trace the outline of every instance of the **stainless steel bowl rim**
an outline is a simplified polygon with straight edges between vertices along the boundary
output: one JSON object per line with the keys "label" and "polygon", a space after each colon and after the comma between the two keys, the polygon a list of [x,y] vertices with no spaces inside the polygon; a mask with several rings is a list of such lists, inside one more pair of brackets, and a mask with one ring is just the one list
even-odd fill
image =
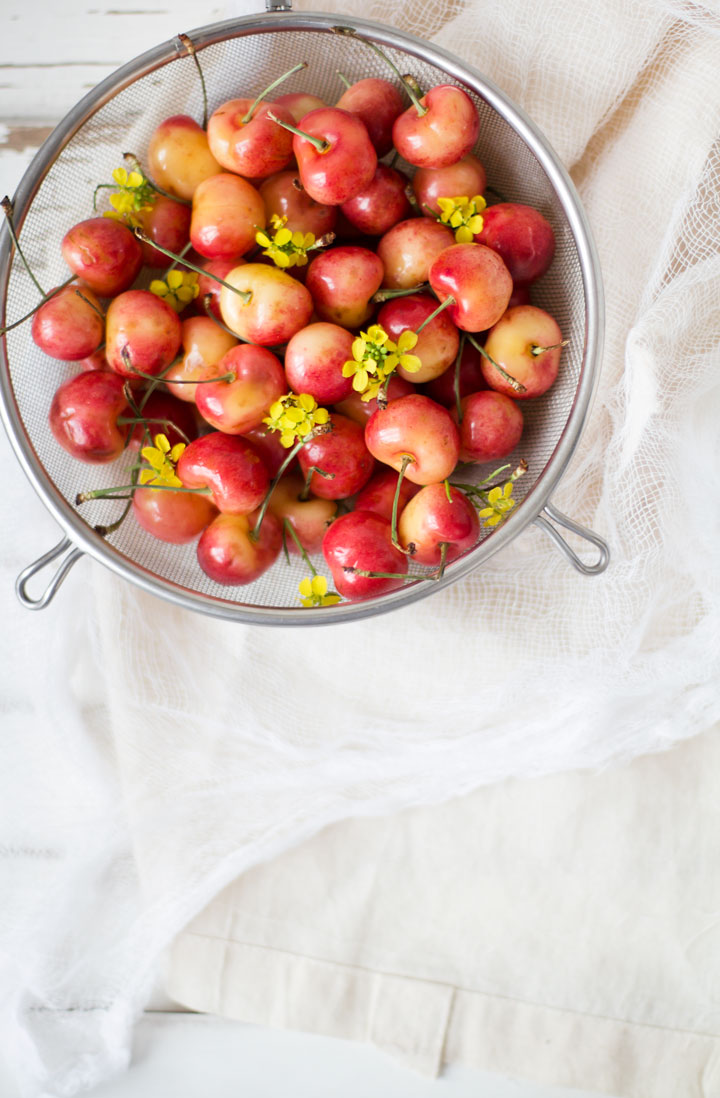
{"label": "stainless steel bowl rim", "polygon": [[[187,32],[197,51],[225,39],[263,32],[331,31],[336,26],[354,27],[380,45],[397,47],[440,68],[484,98],[521,137],[541,165],[558,196],[574,236],[584,288],[586,308],[586,339],[580,379],[568,419],[551,457],[521,507],[467,556],[450,566],[442,580],[415,583],[363,602],[341,603],[331,608],[285,608],[239,605],[232,600],[210,598],[163,579],[124,556],[91,529],[57,489],[35,453],[19,413],[10,378],[5,336],[0,357],[0,414],[16,455],[34,488],[67,536],[61,544],[76,559],[81,550],[144,590],[191,609],[221,618],[250,623],[285,625],[331,624],[363,618],[405,606],[461,579],[536,521],[547,534],[548,516],[557,522],[557,510],[545,509],[578,444],[597,383],[602,352],[604,302],[598,257],[588,221],[569,175],[540,129],[491,80],[447,51],[417,37],[373,21],[319,13],[271,12],[216,23]],[[139,78],[186,54],[185,48],[176,37],[140,55],[102,81],[71,110],[42,145],[22,179],[14,198],[15,223],[19,233],[40,185],[52,163],[84,123],[111,98]],[[5,323],[12,243],[4,225],[0,239],[0,325]],[[599,565],[584,569],[591,574],[601,571],[607,562],[607,551],[598,537],[591,539],[601,553]],[[568,528],[582,535],[590,533],[570,521]]]}

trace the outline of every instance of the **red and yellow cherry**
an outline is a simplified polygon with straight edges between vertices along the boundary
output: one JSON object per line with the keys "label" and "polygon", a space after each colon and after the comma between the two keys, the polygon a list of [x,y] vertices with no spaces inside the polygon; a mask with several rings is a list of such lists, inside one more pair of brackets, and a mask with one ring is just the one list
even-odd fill
{"label": "red and yellow cherry", "polygon": [[80,282],[65,287],[44,302],[33,316],[31,332],[33,341],[45,354],[63,361],[80,361],[90,356],[96,351],[103,339],[105,326],[98,299],[87,286]]}
{"label": "red and yellow cherry", "polygon": [[500,256],[489,248],[473,243],[452,245],[440,254],[431,265],[428,276],[431,287],[441,302],[452,295],[454,302],[446,310],[452,321],[461,329],[471,332],[478,332],[488,328],[497,322],[506,310],[513,288],[512,278]]}
{"label": "red and yellow cherry", "polygon": [[331,573],[336,590],[343,598],[358,599],[382,595],[403,585],[403,579],[390,577],[369,577],[359,572],[370,572],[406,574],[408,567],[408,557],[392,545],[390,521],[371,511],[356,510],[337,519],[329,528],[323,540],[322,551]]}
{"label": "red and yellow cherry", "polygon": [[365,441],[368,449],[375,458],[399,471],[408,455],[412,458],[405,471],[405,476],[414,483],[422,485],[437,483],[448,477],[457,464],[459,452],[459,437],[458,428],[447,410],[422,394],[413,394],[388,403],[386,408],[377,410],[366,424]]}
{"label": "red and yellow cherry", "polygon": [[313,94],[300,92],[282,94],[272,101],[289,111],[295,123],[299,124],[303,117],[311,111],[328,106],[323,100]]}
{"label": "red and yellow cherry", "polygon": [[[288,456],[288,450],[282,446],[279,433],[262,424],[244,433],[242,437],[251,443],[260,455],[271,477],[275,476]],[[295,457],[288,467],[289,471],[297,467],[297,460]]]}
{"label": "red and yellow cherry", "polygon": [[400,221],[409,217],[412,208],[406,194],[407,178],[400,172],[384,164],[379,163],[374,176],[367,187],[343,204],[340,209],[349,222],[362,233],[370,236],[384,234]]}
{"label": "red and yellow cherry", "polygon": [[261,505],[269,486],[269,475],[262,460],[252,445],[242,439],[219,432],[202,436],[190,443],[179,458],[176,468],[177,475],[186,488],[210,488],[210,500],[222,512],[228,514],[247,514]]}
{"label": "red and yellow cherry", "polygon": [[[359,510],[371,511],[380,515],[390,521],[392,516],[393,507],[398,481],[397,473],[391,469],[384,469],[374,475],[366,485],[357,495],[354,509]],[[400,483],[397,513],[398,517],[410,499],[421,490],[419,485],[413,483],[404,477]]]}
{"label": "red and yellow cherry", "polygon": [[141,487],[133,493],[132,508],[135,519],[142,528],[159,540],[174,544],[185,544],[194,540],[217,515],[218,511],[206,496],[199,494],[171,491],[149,487]]}
{"label": "red and yellow cherry", "polygon": [[79,223],[66,233],[61,245],[63,258],[72,271],[100,297],[111,297],[127,289],[134,281],[142,265],[143,257],[141,245],[124,223],[106,217],[95,217]]}
{"label": "red and yellow cherry", "polygon": [[385,156],[393,147],[393,124],[404,108],[404,97],[394,84],[379,78],[366,78],[353,84],[345,91],[335,106],[356,115],[362,120],[366,127],[370,139],[378,157]]}
{"label": "red and yellow cherry", "polygon": [[297,171],[287,171],[275,174],[262,182],[259,188],[265,206],[268,222],[272,214],[287,218],[287,228],[292,232],[313,233],[317,239],[334,230],[337,218],[337,207],[322,205],[310,197],[302,186],[296,186],[295,182],[299,183]]}
{"label": "red and yellow cherry", "polygon": [[450,229],[439,223],[420,217],[399,222],[382,237],[377,246],[377,253],[384,266],[383,286],[389,288],[409,289],[418,286],[427,281],[430,267],[439,254],[454,244],[454,235]]}
{"label": "red and yellow cherry", "polygon": [[343,377],[342,370],[344,363],[352,358],[353,335],[345,328],[329,323],[315,323],[303,328],[293,336],[287,346],[285,354],[285,372],[290,388],[297,393],[309,393],[320,405],[333,404],[346,398],[352,392],[352,379]]}
{"label": "red and yellow cherry", "polygon": [[282,529],[274,515],[266,513],[256,540],[252,536],[258,513],[254,513],[247,515],[219,514],[204,531],[198,543],[197,558],[202,571],[217,583],[228,586],[239,586],[251,583],[266,571],[278,557],[282,548]]}
{"label": "red and yellow cherry", "polygon": [[483,211],[483,229],[475,236],[476,241],[491,248],[502,257],[516,285],[526,285],[533,282],[543,275],[551,264],[555,250],[555,239],[552,227],[543,215],[532,207],[518,203],[500,203]]}
{"label": "red and yellow cherry", "polygon": [[208,309],[218,320],[222,319],[220,309],[220,292],[222,287],[217,278],[225,279],[231,270],[245,262],[242,258],[238,257],[226,257],[210,260],[205,260],[201,265],[208,274],[201,274],[198,278],[198,302],[205,310],[205,298],[209,295],[211,299],[208,303]]}
{"label": "red and yellow cherry", "polygon": [[190,231],[190,237],[193,247],[199,254],[208,259],[229,258],[244,254],[254,246],[256,229],[265,226],[265,211],[263,201],[259,193],[250,183],[236,175],[221,173],[212,176],[198,185],[194,193]]}
{"label": "red and yellow cherry", "polygon": [[148,149],[149,174],[155,182],[171,194],[186,200],[191,200],[198,185],[211,176],[220,173],[222,169],[210,152],[207,135],[204,129],[188,115],[175,115],[163,121],[152,134]]}
{"label": "red and yellow cherry", "polygon": [[96,370],[109,371],[110,367],[106,359],[104,345],[80,362],[79,363],[81,371]]}
{"label": "red and yellow cherry", "polygon": [[[482,463],[504,458],[511,454],[519,442],[523,431],[523,416],[516,402],[503,394],[486,389],[466,396],[461,400],[462,420],[460,427],[460,461]],[[457,411],[453,410],[453,417],[457,422]]]}
{"label": "red and yellow cherry", "polygon": [[543,310],[533,306],[527,305],[509,309],[490,331],[485,344],[486,351],[503,369],[525,387],[525,391],[519,394],[508,384],[490,362],[483,361],[483,373],[488,385],[498,392],[511,396],[514,400],[527,399],[541,395],[549,389],[557,377],[561,352],[562,334],[554,318]]}
{"label": "red and yellow cherry", "polygon": [[306,284],[314,302],[316,312],[320,319],[350,329],[358,328],[372,315],[373,307],[370,300],[382,283],[384,270],[382,261],[374,252],[359,246],[345,245],[330,250],[317,256],[309,265]]}
{"label": "red and yellow cherry", "polygon": [[268,118],[268,112],[272,112],[283,122],[294,123],[293,117],[286,107],[277,104],[258,103],[251,115],[255,99],[239,98],[222,104],[212,115],[208,122],[208,141],[211,153],[223,168],[248,178],[263,178],[283,169],[290,163],[292,156],[292,134]]}
{"label": "red and yellow cherry", "polygon": [[[166,436],[171,447],[179,443],[187,443],[197,437],[196,417],[190,404],[180,402],[172,394],[156,389],[149,396],[137,395],[135,399],[143,421],[135,425],[131,432],[126,446],[136,451],[145,445],[151,445],[146,433],[153,437],[160,432]],[[133,417],[132,410],[128,416]]]}
{"label": "red and yellow cherry", "polygon": [[171,393],[181,401],[194,403],[197,386],[188,382],[201,381],[218,376],[225,372],[218,364],[227,352],[237,345],[237,340],[207,316],[189,317],[181,322],[183,357],[181,361],[171,366],[164,377]]}
{"label": "red and yellow cherry", "polygon": [[[311,495],[303,500],[304,479],[299,475],[283,476],[276,486],[270,498],[268,509],[283,525],[285,518],[290,522],[302,545],[307,553],[314,553],[320,550],[325,532],[337,513],[337,504],[334,500],[316,498]],[[292,536],[287,536],[286,542],[289,553],[300,554]]]}
{"label": "red and yellow cherry", "polygon": [[448,563],[454,560],[477,543],[480,526],[476,510],[464,493],[454,487],[449,488],[450,500],[445,484],[432,484],[424,487],[410,500],[400,516],[398,531],[400,543],[406,548],[413,546],[412,560],[428,565],[439,565],[443,559]]}
{"label": "red and yellow cherry", "polygon": [[[401,365],[397,369],[398,374],[406,380],[415,384],[423,383],[439,376],[454,362],[458,352],[459,340],[458,330],[445,311],[439,313],[420,331],[417,343],[411,352],[421,360],[421,368],[414,373],[406,371]],[[380,310],[377,321],[385,330],[393,341],[397,342],[402,332],[407,329],[416,331],[437,308],[437,301],[428,294],[415,294],[390,300]]]}
{"label": "red and yellow cherry", "polygon": [[287,384],[282,366],[277,357],[264,347],[248,344],[240,344],[230,349],[216,366],[221,374],[232,373],[236,375],[235,380],[211,382],[196,386],[195,402],[199,412],[208,423],[229,435],[240,435],[260,425],[273,403],[287,391]]}
{"label": "red and yellow cherry", "polygon": [[307,477],[313,467],[321,469],[327,476],[313,472],[308,487],[314,496],[324,499],[335,500],[353,495],[365,485],[372,474],[374,463],[365,443],[363,427],[338,413],[331,413],[332,431],[317,436],[309,440],[299,452],[298,459],[303,476]]}
{"label": "red and yellow cherry", "polygon": [[139,373],[158,375],[173,361],[180,347],[181,339],[181,323],[175,311],[161,298],[146,290],[130,290],[111,300],[106,317],[106,356],[112,369],[123,377],[136,378]]}
{"label": "red and yellow cherry", "polygon": [[[139,212],[137,216],[140,225],[146,235],[154,242],[171,252],[180,253],[188,241],[191,217],[191,210],[189,206],[182,204],[159,194],[149,210]],[[144,263],[153,267],[167,267],[168,257],[150,244],[143,242],[142,246]]]}
{"label": "red and yellow cherry", "polygon": [[441,168],[453,164],[467,155],[473,147],[479,134],[479,119],[477,109],[465,91],[453,85],[438,85],[430,90],[420,100],[421,107],[425,108],[425,113],[420,114],[414,104],[397,117],[393,126],[393,143],[399,154],[409,163],[421,168]]}
{"label": "red and yellow cherry", "polygon": [[[353,390],[345,400],[336,404],[334,409],[341,414],[353,420],[364,427],[368,420],[378,408],[377,397],[363,402],[361,394]],[[416,392],[415,386],[394,373],[390,377],[387,393],[387,402],[393,401]]]}
{"label": "red and yellow cherry", "polygon": [[123,389],[123,379],[114,373],[94,370],[81,373],[61,385],[54,395],[49,414],[49,425],[54,438],[66,452],[84,462],[102,464],[113,461],[123,452],[126,430],[117,425],[118,417],[127,413],[127,402]]}
{"label": "red and yellow cherry", "polygon": [[448,167],[418,169],[412,180],[412,187],[422,214],[427,217],[440,216],[441,212],[438,203],[438,198],[447,197],[484,195],[487,181],[484,167],[474,155],[470,154]]}
{"label": "red and yellow cherry", "polygon": [[264,346],[277,346],[287,342],[294,334],[307,325],[313,312],[313,300],[305,286],[286,272],[274,266],[258,263],[247,263],[232,270],[225,280],[242,293],[251,295],[247,301],[224,285],[221,290],[220,305],[222,318],[225,325],[242,339]]}
{"label": "red and yellow cherry", "polygon": [[[487,388],[482,369],[482,356],[470,343],[466,341],[461,355],[459,377],[459,392],[460,398]],[[452,363],[444,373],[426,384],[423,390],[425,394],[438,403],[449,408],[454,407],[456,403],[455,388],[455,367]]]}
{"label": "red and yellow cherry", "polygon": [[296,131],[293,140],[293,148],[298,164],[301,181],[310,198],[327,205],[340,205],[365,188],[371,181],[377,165],[377,157],[364,124],[360,118],[344,110],[328,107],[312,111],[301,119],[301,133]]}

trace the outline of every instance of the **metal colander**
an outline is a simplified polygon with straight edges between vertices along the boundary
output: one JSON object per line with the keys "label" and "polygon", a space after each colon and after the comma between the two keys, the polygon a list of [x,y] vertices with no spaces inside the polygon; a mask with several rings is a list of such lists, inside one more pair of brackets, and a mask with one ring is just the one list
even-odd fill
{"label": "metal colander", "polygon": [[[289,568],[283,558],[251,585],[230,589],[208,579],[196,563],[195,545],[172,546],[154,539],[130,519],[105,539],[92,528],[116,519],[123,504],[106,500],[74,507],[77,491],[122,483],[127,458],[105,467],[78,463],[57,445],[48,428],[48,411],[57,386],[77,369],[46,357],[31,340],[29,323],[9,332],[3,341],[2,415],[14,448],[30,480],[66,534],[61,543],[21,573],[17,587],[20,600],[31,609],[47,606],[73,562],[85,552],[148,591],[195,610],[240,621],[285,624],[343,621],[385,611],[423,597],[481,565],[533,521],[552,537],[578,570],[592,575],[605,569],[609,556],[604,541],[555,510],[548,501],[579,439],[599,368],[602,320],[602,292],[597,259],[584,213],[566,172],[536,126],[486,78],[445,51],[378,23],[332,16],[272,10],[262,16],[237,19],[189,32],[204,69],[211,111],[229,98],[254,94],[302,58],[310,66],[287,81],[282,92],[309,90],[333,104],[342,92],[335,70],[341,69],[351,80],[388,74],[382,61],[360,41],[331,33],[334,26],[351,26],[383,48],[403,72],[410,71],[424,89],[441,82],[459,84],[471,95],[480,113],[480,137],[474,151],[485,165],[490,183],[505,199],[538,207],[554,227],[558,249],[550,270],[533,289],[533,302],[554,314],[569,345],[563,353],[559,379],[545,397],[522,404],[526,428],[517,452],[506,461],[526,459],[530,470],[516,485],[517,507],[501,527],[483,533],[482,542],[449,567],[440,582],[415,582],[382,597],[320,609],[303,609],[298,602],[297,587],[307,568],[296,557]],[[58,244],[72,224],[91,216],[90,197],[97,181],[108,180],[128,149],[143,157],[152,131],[169,114],[202,115],[201,90],[194,61],[177,38],[137,58],[104,81],[75,107],[41,148],[23,179],[14,200],[15,222],[24,250],[41,284],[47,289],[68,278]],[[2,326],[35,306],[38,293],[13,250],[5,228],[0,243]],[[596,563],[585,564],[562,538],[558,525],[574,531],[598,548]],[[26,587],[31,577],[55,560],[58,568],[41,597],[32,598]],[[492,470],[479,466],[477,480]]]}

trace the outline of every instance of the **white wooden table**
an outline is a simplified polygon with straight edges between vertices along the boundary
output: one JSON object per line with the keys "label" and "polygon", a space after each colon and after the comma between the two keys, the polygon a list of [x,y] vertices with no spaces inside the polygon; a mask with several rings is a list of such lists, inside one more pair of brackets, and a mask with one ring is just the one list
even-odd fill
{"label": "white wooden table", "polygon": [[[346,1098],[365,1098],[369,1094],[408,1098],[471,1098],[591,1098],[574,1091],[537,1087],[464,1068],[451,1068],[437,1081],[419,1078],[372,1048],[328,1038],[255,1028],[212,1017],[174,1012],[159,992],[154,1005],[163,1008],[148,1013],[138,1028],[135,1054],[131,1072],[94,1090],[95,1098],[151,1098],[172,1093],[175,1098],[236,1098],[241,1084],[243,1098],[261,1098],[290,1093],[296,1098],[333,1098],[341,1092]],[[83,95],[118,66],[178,32],[233,15],[233,10],[226,4],[200,8],[187,0],[156,0],[146,8],[143,0],[114,0],[112,9],[94,0],[66,0],[60,5],[40,0],[30,6],[17,0],[4,0],[3,11],[4,32],[0,38],[0,195],[13,193],[26,166],[51,129]],[[15,1098],[5,1087],[0,1087],[4,1098]]]}

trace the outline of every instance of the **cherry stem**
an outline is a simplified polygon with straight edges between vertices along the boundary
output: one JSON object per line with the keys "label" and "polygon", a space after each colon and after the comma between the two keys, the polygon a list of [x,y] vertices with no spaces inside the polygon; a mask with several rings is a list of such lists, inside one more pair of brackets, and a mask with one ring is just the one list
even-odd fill
{"label": "cherry stem", "polygon": [[9,232],[16,250],[29,276],[43,298],[48,297],[33,273],[21,247],[16,233],[13,221],[13,206],[8,196],[5,196],[1,202],[2,208],[7,220]]}
{"label": "cherry stem", "polygon": [[468,339],[471,344],[500,374],[507,383],[518,393],[523,393],[527,391],[526,387],[501,367],[489,354],[474,338],[470,333],[466,333]]}
{"label": "cherry stem", "polygon": [[451,487],[448,477],[443,482],[445,490],[446,497],[448,502],[452,503]]}
{"label": "cherry stem", "polygon": [[422,322],[416,330],[416,335],[419,335],[422,330],[438,315],[449,306],[456,304],[456,300],[451,294]]}
{"label": "cherry stem", "polygon": [[250,122],[256,109],[260,103],[268,94],[294,74],[308,67],[308,62],[304,61],[296,65],[288,71],[271,83],[256,99],[249,110],[241,120],[241,124],[245,125]]}
{"label": "cherry stem", "polygon": [[336,70],[336,74],[344,85],[346,89],[350,89],[352,85],[348,79],[340,70]]}
{"label": "cherry stem", "polygon": [[434,577],[425,577],[417,575],[409,575],[405,573],[378,572],[359,569],[353,566],[344,566],[343,571],[347,573],[369,578],[380,578],[399,579],[405,582],[415,582],[425,578],[429,579]]}
{"label": "cherry stem", "polygon": [[242,342],[248,342],[234,332],[218,318],[212,310],[213,295],[208,293],[203,296],[202,301],[203,309],[205,313],[212,321],[233,338]]}
{"label": "cherry stem", "polygon": [[402,79],[403,83],[407,86],[408,89],[412,89],[416,96],[421,97],[422,95],[421,89],[419,84],[413,75],[408,73],[409,74],[403,74]]}
{"label": "cherry stem", "polygon": [[441,557],[438,570],[432,578],[437,580],[441,579],[444,573],[446,565],[448,547],[449,543],[445,542],[441,542],[439,545],[441,553]]}
{"label": "cherry stem", "polygon": [[198,72],[201,84],[203,101],[203,129],[207,129],[208,117],[208,102],[207,91],[203,72],[196,51],[194,44],[187,34],[181,33],[176,36],[188,54],[192,57]]}
{"label": "cherry stem", "polygon": [[313,577],[317,576],[318,574],[290,521],[286,516],[283,523],[284,528],[289,532],[303,560],[312,573]]}
{"label": "cherry stem", "polygon": [[187,267],[201,275],[209,277],[240,296],[244,304],[249,304],[252,299],[252,291],[241,291],[220,277],[194,264],[183,256],[170,251],[148,237],[146,233],[139,227],[133,227],[131,230],[138,240],[151,246],[177,262],[181,262]]}
{"label": "cherry stem", "polygon": [[73,275],[45,296],[36,306],[22,317],[14,322],[0,329],[0,336],[2,336],[23,324],[27,320],[33,316],[43,305],[57,294],[76,280],[77,276]]}
{"label": "cherry stem", "polygon": [[165,269],[164,274],[166,275],[177,267],[181,261],[192,248],[192,242],[190,240],[183,248],[176,259]]}
{"label": "cherry stem", "polygon": [[356,29],[349,27],[332,27],[333,32],[352,38],[363,43],[376,53],[391,69],[410,98],[419,116],[425,115],[429,109],[420,103],[418,96],[397,67],[383,51],[373,42],[357,33]]}
{"label": "cherry stem", "polygon": [[[159,185],[145,172],[137,155],[132,152],[124,152],[123,159],[139,172],[154,191],[167,198],[182,205],[191,206],[193,201],[171,194]],[[162,249],[152,241],[146,241],[162,251]]]}
{"label": "cherry stem", "polygon": [[104,322],[105,320],[105,315],[101,308],[100,308],[86,297],[79,288],[75,288],[75,294],[83,300]]}
{"label": "cherry stem", "polygon": [[463,413],[461,404],[460,387],[460,373],[462,356],[464,348],[466,333],[461,332],[458,351],[455,362],[454,371],[453,389],[458,417],[458,423],[462,424]]}
{"label": "cherry stem", "polygon": [[562,348],[568,345],[569,341],[566,339],[554,345],[544,346],[545,347],[532,344],[530,353],[534,356],[538,356],[550,350]]}
{"label": "cherry stem", "polygon": [[336,240],[336,234],[331,231],[317,238],[315,242],[306,249],[308,251],[318,250],[330,246]]}
{"label": "cherry stem", "polygon": [[285,129],[303,138],[313,144],[320,154],[326,153],[330,149],[331,145],[329,141],[307,134],[289,123],[280,120],[270,111],[268,111],[267,117]]}
{"label": "cherry stem", "polygon": [[[405,196],[410,204],[415,210],[419,209],[418,201],[412,186],[412,182],[408,182],[404,189]],[[396,152],[389,166],[393,167],[398,154]]]}
{"label": "cherry stem", "polygon": [[381,303],[399,297],[408,296],[416,293],[420,293],[430,289],[429,283],[425,282],[414,287],[402,289],[382,289],[376,292],[370,300],[374,303]]}
{"label": "cherry stem", "polygon": [[[129,485],[117,486],[78,493],[75,500],[76,506],[95,499],[110,499],[117,498],[124,499],[131,498],[139,488],[147,487],[156,490],[175,492],[185,492],[191,494],[199,494],[210,495],[212,490],[208,487],[188,488],[183,485],[178,486],[163,484],[140,484],[136,482]],[[130,491],[131,496],[117,496],[116,493]]]}
{"label": "cherry stem", "polygon": [[316,466],[310,466],[307,473],[304,486],[298,498],[301,503],[308,500],[313,473],[316,473],[320,476],[327,479],[334,479],[336,474],[327,472]]}
{"label": "cherry stem", "polygon": [[398,507],[401,485],[408,465],[412,463],[415,459],[412,455],[404,454],[399,472],[393,500],[391,520],[391,540],[394,547],[403,554],[411,556],[415,553],[415,546],[411,543],[406,549],[400,543],[398,539],[397,528],[397,517]]}

